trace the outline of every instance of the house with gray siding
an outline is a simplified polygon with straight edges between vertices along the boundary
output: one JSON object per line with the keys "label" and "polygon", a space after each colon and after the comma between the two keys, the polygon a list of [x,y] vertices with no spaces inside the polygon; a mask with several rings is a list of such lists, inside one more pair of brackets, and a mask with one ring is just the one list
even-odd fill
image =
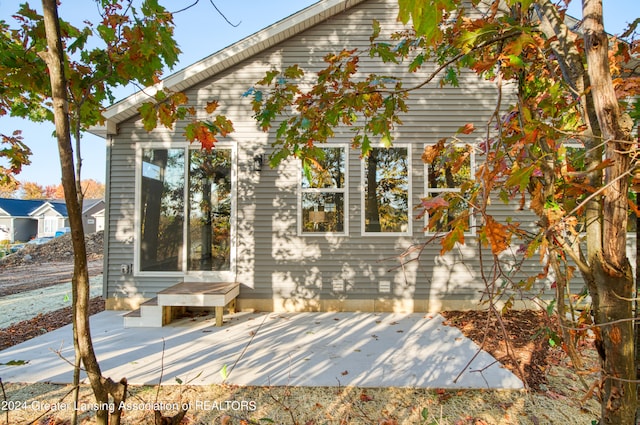
{"label": "house with gray siding", "polygon": [[[69,226],[66,205],[63,200],[30,200],[6,198],[0,198],[0,241],[7,240],[11,243],[18,242],[26,242],[37,237],[52,237],[61,229]],[[83,229],[86,234],[103,230],[104,224],[104,199],[88,199],[83,201]]]}
{"label": "house with gray siding", "polygon": [[0,198],[0,227],[2,231],[3,240],[7,240],[11,243],[21,242],[25,242],[36,237],[38,233],[38,222],[32,218],[30,214],[42,204],[42,200],[26,200],[6,198]]}
{"label": "house with gray siding", "polygon": [[105,204],[103,199],[88,199],[83,201],[82,219],[83,223],[83,229],[86,234],[101,231],[104,229],[104,214]]}
{"label": "house with gray siding", "polygon": [[[325,54],[353,48],[368,49],[373,19],[379,20],[385,33],[398,29],[396,0],[323,0],[166,78],[158,86],[133,95],[106,109],[106,126],[97,132],[107,139],[107,151],[104,294],[109,309],[134,309],[176,284],[190,283],[212,285],[228,282],[239,282],[238,308],[266,311],[429,311],[476,306],[485,288],[477,247],[473,241],[473,215],[466,243],[443,255],[438,241],[421,250],[416,248],[438,230],[427,226],[426,217],[416,217],[421,198],[459,189],[445,176],[450,170],[427,167],[420,158],[425,148],[470,122],[482,128],[496,108],[498,93],[496,86],[469,73],[461,75],[459,88],[429,84],[413,94],[392,148],[376,147],[367,161],[349,147],[353,134],[348,128],[340,129],[326,146],[322,169],[303,174],[299,160],[289,158],[274,170],[267,165],[275,130],[267,133],[258,130],[248,98],[242,95],[269,71],[298,64],[308,72],[321,70]],[[147,133],[137,109],[158,88],[185,92],[191,105],[200,110],[212,99],[220,100],[219,111],[232,121],[236,130],[207,153],[184,139],[186,120],[170,129],[159,127]],[[539,265],[517,266],[519,255],[514,251],[504,257],[504,265],[512,264],[516,275],[527,277],[537,274]],[[361,74],[395,72],[399,70],[367,57],[361,57]],[[464,179],[473,176],[477,152],[471,147],[466,166],[461,167]],[[514,215],[513,208],[496,201],[494,214],[506,216]],[[421,75],[404,73],[405,87],[421,81]],[[472,145],[478,141],[470,134],[462,143]],[[540,281],[541,289],[550,282]]]}

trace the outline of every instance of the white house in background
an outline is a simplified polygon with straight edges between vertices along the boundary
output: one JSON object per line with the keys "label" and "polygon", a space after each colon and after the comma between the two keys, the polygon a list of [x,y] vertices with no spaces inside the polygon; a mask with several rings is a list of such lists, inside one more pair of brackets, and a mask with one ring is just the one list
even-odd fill
{"label": "white house in background", "polygon": [[67,210],[65,202],[61,200],[52,200],[48,201],[45,201],[30,213],[31,217],[37,220],[38,224],[38,232],[37,237],[53,237],[58,229],[69,226]]}
{"label": "white house in background", "polygon": [[[11,242],[25,242],[37,237],[55,236],[57,231],[69,226],[66,206],[63,200],[27,200],[7,198],[0,198],[0,236]],[[104,200],[98,200],[86,199],[83,204],[83,227],[86,234],[104,230]]]}
{"label": "white house in background", "polygon": [[86,234],[104,230],[104,217],[105,203],[103,199],[88,199],[83,201],[83,209],[82,213],[83,221],[83,227]]}

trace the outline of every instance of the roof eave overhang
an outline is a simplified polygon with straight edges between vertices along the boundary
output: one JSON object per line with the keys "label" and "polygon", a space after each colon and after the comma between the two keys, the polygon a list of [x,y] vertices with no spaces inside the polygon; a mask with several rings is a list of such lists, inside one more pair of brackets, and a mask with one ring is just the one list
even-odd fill
{"label": "roof eave overhang", "polygon": [[138,108],[146,101],[153,97],[157,92],[166,88],[172,91],[183,91],[231,67],[252,56],[280,43],[305,30],[312,27],[325,20],[367,0],[322,0],[272,25],[171,75],[155,85],[140,91],[107,108],[103,115],[106,119],[106,124],[89,129],[91,133],[101,137],[117,134],[117,128],[118,124],[138,114]]}

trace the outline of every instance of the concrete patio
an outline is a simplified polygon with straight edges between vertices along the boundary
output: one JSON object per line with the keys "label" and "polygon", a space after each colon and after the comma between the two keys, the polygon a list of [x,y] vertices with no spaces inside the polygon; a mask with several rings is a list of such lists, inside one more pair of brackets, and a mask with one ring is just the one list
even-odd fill
{"label": "concrete patio", "polygon": [[[225,317],[224,327],[215,327],[215,318],[209,316],[178,320],[162,328],[124,328],[121,311],[106,311],[91,317],[94,346],[104,375],[117,380],[125,376],[131,384],[172,384],[179,381],[195,385],[227,384],[269,386],[350,386],[373,387],[468,388],[521,389],[523,383],[486,352],[477,353],[479,347],[454,327],[443,325],[444,317],[437,315],[376,313],[240,313]],[[68,383],[72,382],[72,368],[61,356],[71,360],[73,355],[71,326],[67,326],[0,352],[0,377],[3,382],[37,382]],[[9,361],[27,362],[17,366],[6,366]]]}

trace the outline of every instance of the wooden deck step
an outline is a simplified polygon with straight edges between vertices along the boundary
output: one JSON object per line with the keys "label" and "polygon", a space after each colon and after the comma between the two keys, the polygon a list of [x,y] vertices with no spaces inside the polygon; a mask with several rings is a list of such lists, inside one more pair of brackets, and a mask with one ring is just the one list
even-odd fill
{"label": "wooden deck step", "polygon": [[139,308],[128,313],[123,316],[125,328],[136,327],[159,327],[163,326],[165,320],[163,313],[164,310],[162,306],[159,306],[157,298],[152,298],[141,304]]}
{"label": "wooden deck step", "polygon": [[231,313],[235,312],[235,300],[239,293],[240,284],[236,282],[182,282],[158,292],[158,296],[141,304],[139,309],[124,315],[125,327],[160,327],[171,322],[176,307],[215,307],[216,326],[222,326],[223,320],[224,308],[227,307]]}
{"label": "wooden deck step", "polygon": [[226,282],[222,283],[218,282],[181,282],[173,286],[165,289],[158,293],[158,301],[159,305],[183,306],[196,306],[209,307],[216,306],[223,302],[225,306],[231,299],[239,296],[239,283],[235,282]]}

